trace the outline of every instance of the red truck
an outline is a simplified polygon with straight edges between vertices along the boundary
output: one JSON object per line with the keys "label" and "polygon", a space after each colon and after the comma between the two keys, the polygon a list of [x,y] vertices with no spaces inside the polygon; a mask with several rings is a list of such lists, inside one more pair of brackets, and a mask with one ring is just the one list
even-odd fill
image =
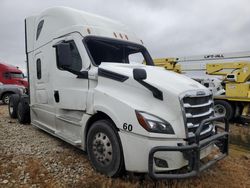
{"label": "red truck", "polygon": [[28,86],[28,84],[27,80],[25,80],[23,72],[17,67],[3,63],[0,62],[0,82],[4,84],[9,84],[25,86],[23,87],[27,88]]}

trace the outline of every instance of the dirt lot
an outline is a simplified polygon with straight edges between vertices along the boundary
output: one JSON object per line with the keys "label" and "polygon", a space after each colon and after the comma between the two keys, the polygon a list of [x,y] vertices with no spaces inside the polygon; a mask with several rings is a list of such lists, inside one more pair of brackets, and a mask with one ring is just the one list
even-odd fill
{"label": "dirt lot", "polygon": [[[82,151],[30,125],[19,125],[16,120],[9,119],[7,112],[7,106],[0,105],[0,187],[89,187],[127,187],[131,188],[136,187],[221,187],[250,187],[250,151],[241,149],[238,146],[230,145],[230,155],[224,160],[219,162],[214,166],[199,177],[185,180],[160,181],[156,182],[136,176],[127,175],[121,178],[111,179],[97,173],[91,167],[86,154]],[[232,130],[240,132],[245,129],[249,132],[249,127],[244,128],[242,127],[232,126]],[[235,143],[237,143],[237,138],[235,138]]]}

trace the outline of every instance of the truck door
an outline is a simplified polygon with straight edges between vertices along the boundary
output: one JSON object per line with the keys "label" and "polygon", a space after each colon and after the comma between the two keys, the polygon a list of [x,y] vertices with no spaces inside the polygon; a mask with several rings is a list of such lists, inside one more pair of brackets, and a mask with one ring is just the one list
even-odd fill
{"label": "truck door", "polygon": [[[55,112],[56,134],[69,142],[73,144],[77,144],[80,140],[81,136],[81,127],[80,122],[86,110],[88,89],[88,77],[83,77],[76,74],[82,72],[87,72],[88,68],[83,60],[84,60],[83,45],[81,38],[79,34],[73,34],[71,35],[54,41],[55,53],[53,58],[57,64],[53,74],[53,96],[55,104]],[[64,56],[66,55],[70,56],[72,61],[67,69],[58,64],[58,59],[63,58],[58,56]],[[58,51],[58,43],[69,44],[70,48],[69,54],[60,54]]]}
{"label": "truck door", "polygon": [[50,79],[49,79],[51,75],[50,72],[50,62],[49,58],[45,55],[44,54],[44,48],[35,51],[34,56],[34,63],[31,63],[30,68],[30,74],[29,74],[31,82],[29,83],[31,84],[30,89],[31,89],[30,93],[31,97],[32,117],[32,122],[38,125],[44,129],[48,131],[54,131],[55,129],[54,105],[53,101],[51,99],[50,94],[51,90]]}

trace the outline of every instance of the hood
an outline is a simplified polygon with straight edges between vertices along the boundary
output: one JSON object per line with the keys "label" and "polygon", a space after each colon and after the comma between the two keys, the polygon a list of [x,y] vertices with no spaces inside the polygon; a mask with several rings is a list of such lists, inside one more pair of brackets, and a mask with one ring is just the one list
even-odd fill
{"label": "hood", "polygon": [[159,89],[167,90],[178,95],[188,90],[206,89],[206,88],[197,82],[185,76],[171,71],[167,71],[167,70],[161,67],[151,66],[147,66],[143,64],[133,64],[111,63],[105,63],[107,62],[103,63],[98,67],[107,70],[124,75],[129,76],[127,77],[133,78],[133,70],[134,68],[138,68],[145,69],[147,73],[147,79],[145,80],[144,81]]}
{"label": "hood", "polygon": [[26,88],[28,88],[28,81],[22,78],[12,78],[10,83],[7,84],[11,84],[23,86]]}

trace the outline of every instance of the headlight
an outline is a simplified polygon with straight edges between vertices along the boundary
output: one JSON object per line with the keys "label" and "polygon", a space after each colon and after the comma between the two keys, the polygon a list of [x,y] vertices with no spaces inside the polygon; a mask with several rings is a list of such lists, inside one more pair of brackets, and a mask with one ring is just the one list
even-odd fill
{"label": "headlight", "polygon": [[171,134],[175,134],[173,129],[171,125],[166,121],[158,117],[148,113],[140,111],[135,111],[139,124],[145,129],[150,132],[160,133]]}

